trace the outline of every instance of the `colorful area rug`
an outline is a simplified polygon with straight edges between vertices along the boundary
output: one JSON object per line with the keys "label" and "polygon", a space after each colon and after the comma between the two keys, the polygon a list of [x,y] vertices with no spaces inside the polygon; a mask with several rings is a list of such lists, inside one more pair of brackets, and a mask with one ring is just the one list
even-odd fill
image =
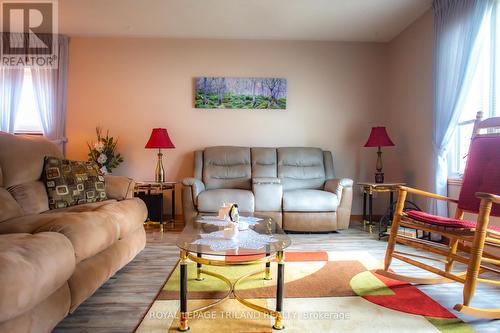
{"label": "colorful area rug", "polygon": [[[374,272],[381,264],[366,252],[287,252],[285,256],[285,287],[284,316],[285,332],[413,332],[449,332],[464,333],[475,332],[472,327],[458,319],[455,315],[414,286],[378,275]],[[257,332],[272,332],[273,318],[247,308],[234,299],[229,300],[191,318],[189,324],[192,332],[244,333]],[[179,270],[177,266],[169,277],[137,329],[137,333],[177,332],[179,301]],[[196,281],[196,264],[190,263],[188,267],[188,308],[197,308],[210,303],[224,295],[227,287],[224,283],[210,276],[205,276],[204,281]],[[268,281],[258,276],[239,284],[239,294],[257,304],[271,308],[274,306],[275,280]],[[204,267],[234,280],[248,272],[257,270],[258,266],[211,267]],[[272,264],[271,276],[276,276],[276,265]]]}

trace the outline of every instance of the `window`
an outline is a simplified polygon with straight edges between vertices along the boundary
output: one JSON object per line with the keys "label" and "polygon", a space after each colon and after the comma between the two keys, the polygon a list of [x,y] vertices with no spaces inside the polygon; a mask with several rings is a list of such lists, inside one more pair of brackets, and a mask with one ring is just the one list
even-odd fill
{"label": "window", "polygon": [[464,171],[466,160],[472,134],[474,122],[478,111],[483,111],[483,118],[500,116],[500,109],[496,104],[496,98],[500,96],[500,62],[500,25],[498,11],[498,6],[496,6],[490,20],[486,20],[481,28],[478,43],[478,48],[477,52],[478,60],[472,79],[471,86],[465,97],[457,126],[453,134],[450,144],[448,157],[449,175],[450,178],[460,178]]}
{"label": "window", "polygon": [[24,78],[18,110],[15,123],[15,133],[42,133],[43,131],[42,125],[35,98],[35,95],[30,68],[24,68]]}

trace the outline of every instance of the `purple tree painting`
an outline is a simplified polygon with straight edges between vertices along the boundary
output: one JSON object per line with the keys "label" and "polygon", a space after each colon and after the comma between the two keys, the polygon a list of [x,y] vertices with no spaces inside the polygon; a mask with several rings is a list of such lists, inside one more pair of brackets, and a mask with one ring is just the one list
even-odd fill
{"label": "purple tree painting", "polygon": [[200,77],[195,79],[195,108],[210,109],[218,108],[229,109],[286,109],[287,97],[287,83],[286,79],[280,78],[235,78],[213,77]]}

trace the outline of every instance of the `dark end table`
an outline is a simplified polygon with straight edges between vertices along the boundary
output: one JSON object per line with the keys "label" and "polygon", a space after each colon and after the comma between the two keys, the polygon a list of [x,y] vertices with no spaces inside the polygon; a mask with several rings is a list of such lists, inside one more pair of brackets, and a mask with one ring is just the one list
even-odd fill
{"label": "dark end table", "polygon": [[[362,187],[363,195],[363,226],[369,228],[369,232],[373,234],[373,228],[374,224],[373,219],[373,193],[389,193],[389,200],[390,220],[392,220],[393,214],[393,208],[394,194],[397,190],[398,186],[404,186],[406,183],[381,183],[363,182],[359,182],[358,185]],[[367,211],[367,196],[368,198],[368,214]],[[381,230],[380,222],[379,224],[379,230]]]}
{"label": "dark end table", "polygon": [[163,210],[164,204],[164,192],[171,192],[171,214],[170,222],[174,224],[175,218],[175,189],[177,182],[165,182],[143,181],[139,181],[135,183],[134,196],[141,198],[145,203],[148,209],[148,219],[145,224],[159,224],[160,228],[160,231],[163,231],[163,227],[165,223]]}

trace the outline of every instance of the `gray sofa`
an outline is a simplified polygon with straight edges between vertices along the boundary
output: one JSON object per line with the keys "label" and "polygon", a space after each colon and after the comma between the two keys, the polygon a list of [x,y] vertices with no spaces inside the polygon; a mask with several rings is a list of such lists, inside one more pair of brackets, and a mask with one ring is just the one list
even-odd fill
{"label": "gray sofa", "polygon": [[194,177],[184,179],[182,198],[185,224],[197,213],[215,213],[223,202],[234,202],[238,204],[241,212],[261,214],[273,217],[286,231],[309,232],[322,232],[348,228],[351,211],[352,197],[352,180],[345,178],[335,178],[332,154],[319,148],[305,147],[259,148],[220,146],[216,147],[208,147],[201,151],[196,151],[194,158]]}

